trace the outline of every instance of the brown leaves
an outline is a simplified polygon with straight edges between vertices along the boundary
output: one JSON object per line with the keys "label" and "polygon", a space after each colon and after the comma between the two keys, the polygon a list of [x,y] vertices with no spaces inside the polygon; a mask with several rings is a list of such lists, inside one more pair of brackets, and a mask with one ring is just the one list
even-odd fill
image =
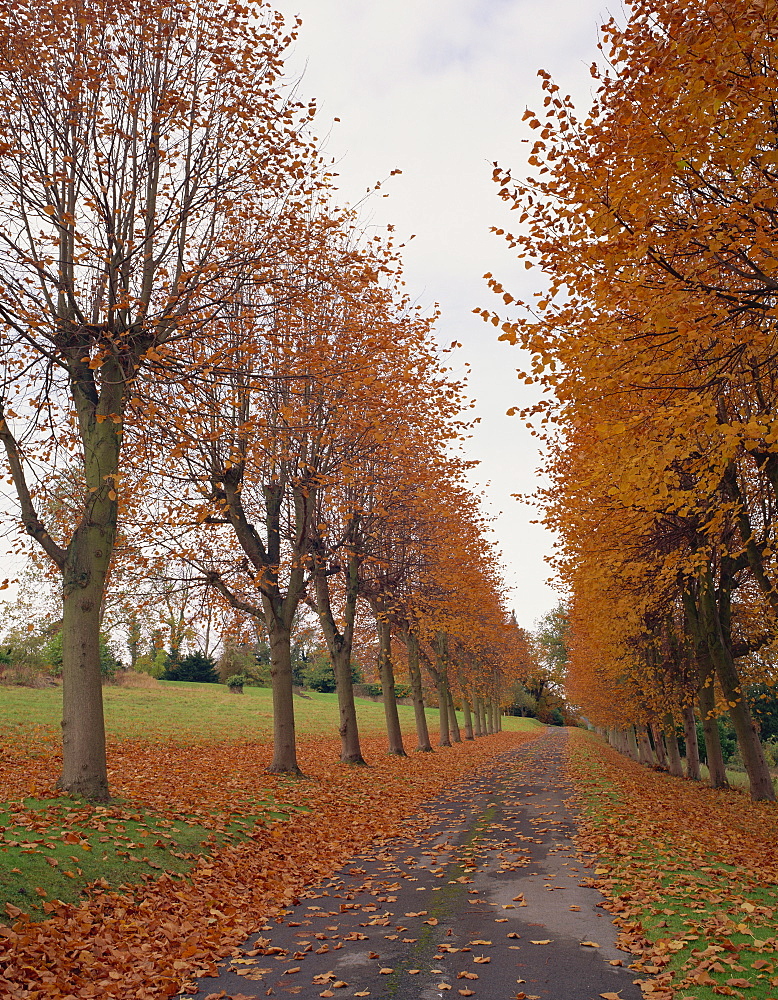
{"label": "brown leaves", "polygon": [[[17,906],[11,911],[14,937],[9,947],[0,948],[0,975],[29,989],[37,988],[45,969],[47,995],[54,1000],[88,988],[118,1000],[150,990],[157,996],[176,994],[185,978],[215,972],[214,959],[249,937],[260,920],[284,908],[284,900],[359,853],[370,838],[422,830],[429,819],[418,815],[418,805],[499,751],[529,740],[529,735],[504,732],[486,740],[462,743],[444,755],[418,755],[401,760],[384,755],[384,737],[365,737],[363,747],[373,763],[369,773],[328,764],[338,756],[337,747],[330,741],[311,741],[300,746],[300,763],[312,781],[290,784],[263,773],[270,751],[265,743],[219,744],[116,742],[111,752],[115,791],[140,805],[151,806],[160,818],[186,815],[219,829],[231,816],[240,818],[265,791],[291,804],[305,805],[312,811],[294,814],[294,837],[286,825],[253,829],[248,840],[228,842],[182,880],[163,872],[126,893],[97,887],[80,908],[50,904],[50,918],[42,924],[28,924]],[[57,774],[57,760],[48,750],[36,757],[5,755],[0,779],[5,799],[27,796],[31,782],[41,795],[51,791]],[[73,963],[86,936],[101,942],[101,955],[87,968]],[[259,939],[254,953],[261,955],[270,948],[268,939]],[[356,931],[352,940],[367,940],[368,935]],[[235,776],[227,788],[224,774]],[[190,767],[195,753],[199,768]],[[296,975],[283,977],[291,985]]]}

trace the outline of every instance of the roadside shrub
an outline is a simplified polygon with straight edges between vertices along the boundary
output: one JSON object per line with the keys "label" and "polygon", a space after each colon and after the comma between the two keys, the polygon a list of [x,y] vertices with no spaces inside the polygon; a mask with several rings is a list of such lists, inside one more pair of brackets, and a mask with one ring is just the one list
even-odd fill
{"label": "roadside shrub", "polygon": [[764,742],[763,746],[768,766],[774,767],[778,767],[778,739],[774,738]]}
{"label": "roadside shrub", "polygon": [[[301,672],[303,687],[322,693],[333,692],[337,689],[333,667],[329,659],[321,655],[317,655],[305,665]],[[362,678],[361,668],[352,662],[351,670],[352,684],[359,684]]]}

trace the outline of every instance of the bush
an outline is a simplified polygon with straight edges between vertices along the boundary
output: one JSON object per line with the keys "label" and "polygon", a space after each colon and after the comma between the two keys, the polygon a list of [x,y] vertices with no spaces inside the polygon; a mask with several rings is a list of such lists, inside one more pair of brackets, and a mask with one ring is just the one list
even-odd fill
{"label": "bush", "polygon": [[162,679],[165,675],[169,660],[167,653],[163,650],[158,650],[153,657],[148,654],[141,654],[136,658],[135,669],[138,673],[146,674],[155,679]]}
{"label": "bush", "polygon": [[358,691],[354,693],[359,695],[357,696],[370,698],[381,697],[383,693],[381,684],[373,683],[361,683],[358,687]]}
{"label": "bush", "polygon": [[[331,662],[323,656],[317,655],[305,665],[301,672],[302,683],[305,688],[323,693],[328,693],[336,690],[336,684],[334,672]],[[359,666],[352,662],[351,669],[352,684],[357,684],[361,681],[362,675]]]}
{"label": "bush", "polygon": [[[43,657],[53,676],[58,677],[62,675],[63,661],[63,636],[61,630],[43,647]],[[117,670],[121,668],[121,663],[114,654],[108,642],[107,636],[101,633],[99,642],[101,676],[105,679],[112,679]]]}
{"label": "bush", "polygon": [[565,721],[561,711],[558,707],[554,707],[550,713],[550,724],[557,726],[563,726],[565,723]]}
{"label": "bush", "polygon": [[250,646],[246,644],[241,644],[231,641],[225,641],[223,649],[218,661],[218,671],[221,682],[226,682],[230,676],[242,673],[246,674],[257,666],[257,658]]}
{"label": "bush", "polygon": [[773,738],[765,742],[763,746],[768,766],[774,767],[778,767],[778,739]]}
{"label": "bush", "polygon": [[231,693],[242,693],[243,688],[246,684],[250,683],[251,679],[248,675],[241,673],[237,674],[233,674],[228,677],[226,684]]}
{"label": "bush", "polygon": [[219,679],[216,663],[213,658],[198,651],[190,654],[177,661],[170,659],[163,678],[168,680],[205,683],[218,683]]}
{"label": "bush", "polygon": [[[724,763],[728,764],[735,753],[737,749],[737,742],[735,734],[729,721],[720,717],[716,720],[718,729]],[[699,720],[696,727],[698,740],[699,754],[701,762],[707,763],[707,754],[702,723]]]}
{"label": "bush", "polygon": [[[383,693],[382,685],[379,683],[361,683],[355,684],[355,695],[359,697],[376,698],[383,698]],[[395,684],[395,695],[397,699],[406,698],[412,697],[412,689],[409,685],[403,684]]]}

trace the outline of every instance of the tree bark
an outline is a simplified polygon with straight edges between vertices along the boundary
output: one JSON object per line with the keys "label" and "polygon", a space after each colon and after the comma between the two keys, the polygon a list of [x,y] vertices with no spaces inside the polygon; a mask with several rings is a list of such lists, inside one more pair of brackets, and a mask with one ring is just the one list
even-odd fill
{"label": "tree bark", "polygon": [[104,582],[102,573],[96,578],[86,570],[90,582],[83,584],[80,567],[84,565],[75,556],[81,545],[90,546],[88,535],[96,532],[87,530],[86,535],[70,546],[63,581],[63,703],[62,729],[63,755],[62,772],[56,786],[68,794],[103,803],[109,799],[99,646],[100,616]]}
{"label": "tree bark", "polygon": [[388,751],[390,755],[407,756],[403,744],[395,693],[395,684],[391,654],[391,634],[389,622],[382,615],[377,615],[377,619],[379,638],[379,673],[382,686],[383,700],[387,732],[388,746]]}
{"label": "tree bark", "polygon": [[474,738],[472,721],[470,704],[467,697],[463,695],[463,711],[464,721],[465,739],[472,741]]}
{"label": "tree bark", "polygon": [[655,721],[651,725],[651,733],[653,740],[658,765],[664,770],[668,770],[668,763],[667,754],[664,741],[664,734],[660,726]]}
{"label": "tree bark", "polygon": [[717,601],[710,572],[700,587],[700,601],[701,617],[710,654],[725,698],[749,779],[751,797],[755,800],[775,800],[776,796],[756,727],[753,722],[748,704],[743,694],[738,672],[722,624],[722,603],[728,626],[730,594],[726,581],[722,581]]}
{"label": "tree bark", "polygon": [[[108,363],[102,378],[110,381],[97,398],[93,374],[84,373],[85,364],[72,360],[71,387],[77,409],[83,450],[85,480],[90,499],[78,526],[72,536],[61,565],[63,593],[63,764],[58,786],[65,792],[96,801],[109,799],[100,658],[100,631],[104,593],[115,540],[118,515],[116,495],[122,439],[121,422],[125,405],[126,381],[117,365]],[[118,423],[102,414],[116,415]]]}
{"label": "tree bark", "polygon": [[704,739],[706,751],[706,761],[709,772],[709,783],[712,788],[726,788],[728,785],[715,712],[715,694],[712,671],[710,675],[703,683],[698,693],[699,709],[702,722]]}
{"label": "tree bark", "polygon": [[634,725],[630,725],[627,730],[627,735],[630,757],[637,762],[640,758],[639,748],[637,741],[636,728]]}
{"label": "tree bark", "polygon": [[648,732],[645,726],[638,727],[638,745],[639,759],[640,763],[649,766],[653,766],[655,762],[654,757],[649,738]]}
{"label": "tree bark", "polygon": [[421,672],[419,662],[419,650],[418,639],[415,633],[410,629],[403,634],[408,652],[408,665],[414,709],[418,751],[427,752],[432,751],[424,704]]}
{"label": "tree bark", "polygon": [[361,750],[353,688],[351,657],[351,649],[342,648],[330,653],[334,672],[339,711],[339,733],[341,741],[340,762],[362,765],[367,765]]}
{"label": "tree bark", "polygon": [[273,615],[269,615],[267,622],[269,637],[271,662],[270,666],[273,712],[273,755],[271,763],[267,769],[268,773],[286,773],[301,774],[296,755],[296,740],[293,695],[293,676],[291,658],[291,631]]}
{"label": "tree bark", "polygon": [[495,726],[494,702],[492,698],[488,698],[485,708],[486,712],[486,726],[488,735],[494,735],[496,731]]}
{"label": "tree bark", "polygon": [[697,781],[701,781],[699,750],[694,706],[690,704],[683,707],[684,736],[686,747],[686,777]]}
{"label": "tree bark", "polygon": [[473,703],[474,725],[474,734],[476,738],[482,737],[484,734],[481,718],[481,699],[479,695],[475,695]]}
{"label": "tree bark", "polygon": [[450,686],[447,686],[448,696],[448,701],[449,719],[452,743],[461,743],[462,739],[460,729],[456,715],[456,711]]}
{"label": "tree bark", "polygon": [[698,681],[698,701],[703,731],[709,775],[709,783],[712,788],[723,788],[728,786],[715,713],[714,666],[702,619],[701,608],[698,604],[698,599],[690,588],[683,591],[683,602],[687,627],[693,641]]}
{"label": "tree bark", "polygon": [[667,745],[668,765],[670,774],[675,776],[682,777],[683,771],[674,718],[670,712],[665,717],[665,737]]}
{"label": "tree bark", "polygon": [[350,554],[346,569],[346,589],[344,607],[344,622],[342,630],[338,627],[332,608],[325,562],[320,553],[314,550],[313,557],[314,567],[315,605],[326,641],[334,672],[339,710],[339,731],[341,742],[340,760],[345,763],[366,765],[361,750],[353,689],[351,662],[354,624],[358,597],[358,562],[355,554]]}
{"label": "tree bark", "polygon": [[447,656],[447,639],[444,633],[438,633],[433,644],[436,656],[436,668],[434,674],[438,693],[439,719],[440,730],[439,735],[439,746],[451,746],[451,731],[449,721],[449,699],[446,656]]}
{"label": "tree bark", "polygon": [[449,721],[449,700],[447,680],[444,672],[439,669],[437,673],[437,685],[438,695],[440,728],[439,737],[439,746],[451,747],[451,735]]}

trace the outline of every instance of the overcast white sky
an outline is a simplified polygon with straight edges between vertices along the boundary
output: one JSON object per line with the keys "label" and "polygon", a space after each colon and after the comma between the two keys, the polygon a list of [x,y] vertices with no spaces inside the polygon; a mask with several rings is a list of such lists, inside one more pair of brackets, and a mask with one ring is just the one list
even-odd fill
{"label": "overcast white sky", "polygon": [[472,314],[473,308],[499,305],[481,277],[490,270],[515,294],[528,299],[541,279],[518,264],[490,227],[513,224],[490,178],[494,160],[520,174],[528,153],[521,119],[526,107],[540,108],[542,101],[538,68],[546,69],[581,108],[590,103],[590,65],[597,57],[598,28],[609,16],[604,0],[339,0],[276,0],[275,6],[287,16],[300,15],[304,21],[289,66],[291,74],[303,74],[301,94],[319,99],[321,135],[336,116],[325,150],[337,160],[344,199],[355,203],[368,187],[397,167],[404,172],[384,186],[390,197],[373,199],[367,212],[374,225],[394,224],[401,241],[416,234],[404,253],[408,292],[426,307],[441,303],[440,340],[462,342],[458,357],[472,364],[471,388],[481,420],[470,443],[469,456],[481,462],[474,479],[486,489],[504,559],[518,622],[526,628],[558,602],[560,595],[545,585],[551,571],[544,561],[553,540],[540,526],[529,523],[538,513],[510,496],[535,490],[538,456],[533,439],[517,418],[506,417],[507,408],[529,402],[531,390],[518,383],[515,370],[522,362],[517,348],[497,342],[497,331]]}

